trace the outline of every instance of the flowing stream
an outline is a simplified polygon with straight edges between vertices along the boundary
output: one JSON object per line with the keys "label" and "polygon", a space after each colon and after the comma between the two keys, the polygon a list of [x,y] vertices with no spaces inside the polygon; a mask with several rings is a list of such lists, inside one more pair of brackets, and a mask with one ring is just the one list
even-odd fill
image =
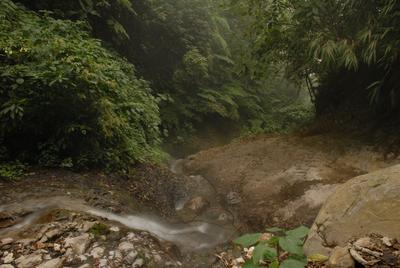
{"label": "flowing stream", "polygon": [[[15,215],[23,215],[19,219],[17,224],[7,228],[0,229],[0,237],[4,237],[11,236],[20,232],[34,224],[43,216],[52,211],[59,209],[64,209],[69,211],[85,213],[119,223],[131,229],[146,231],[160,239],[174,243],[184,251],[200,251],[214,248],[214,247],[231,239],[235,231],[230,224],[222,223],[211,220],[202,214],[189,220],[183,220],[179,223],[171,223],[164,219],[155,215],[137,214],[118,214],[89,206],[86,202],[80,199],[69,196],[59,196],[43,198],[38,198],[28,198],[21,202],[8,204],[0,206],[0,212],[6,213],[11,212]],[[175,208],[178,213],[184,209],[186,203],[196,194],[192,188],[204,188],[207,193],[212,194],[211,191],[203,187],[191,186],[192,189],[176,201]],[[180,176],[185,176],[182,172],[180,165],[182,160],[176,160],[171,163],[170,170]],[[185,177],[191,180],[196,180],[196,178]]]}
{"label": "flowing stream", "polygon": [[0,236],[6,236],[23,229],[29,226],[37,220],[43,215],[48,212],[55,209],[63,209],[86,213],[119,223],[129,228],[146,231],[161,239],[174,243],[185,250],[192,251],[203,250],[211,248],[230,239],[231,233],[227,229],[217,225],[205,222],[196,222],[176,224],[169,223],[159,217],[146,215],[120,215],[91,207],[86,205],[83,201],[60,196],[51,198],[30,200],[21,203],[8,205],[4,206],[0,206],[0,211],[17,211],[21,209],[30,212],[19,223],[0,231]]}

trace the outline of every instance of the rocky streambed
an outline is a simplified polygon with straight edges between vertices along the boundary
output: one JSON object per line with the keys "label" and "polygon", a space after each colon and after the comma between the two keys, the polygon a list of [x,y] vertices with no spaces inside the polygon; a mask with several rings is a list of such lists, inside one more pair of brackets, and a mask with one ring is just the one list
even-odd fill
{"label": "rocky streambed", "polygon": [[[199,153],[182,160],[171,161],[171,170],[150,165],[137,167],[135,173],[128,176],[107,175],[96,171],[76,173],[64,170],[30,169],[22,179],[11,181],[0,180],[0,268],[27,267],[211,267],[241,267],[246,259],[251,257],[253,248],[240,249],[232,245],[231,240],[241,233],[255,231],[263,233],[266,227],[276,226],[286,228],[296,227],[301,224],[312,227],[305,248],[308,255],[322,254],[329,259],[330,267],[352,268],[363,261],[372,267],[399,267],[399,229],[400,172],[397,159],[388,161],[370,147],[360,145],[347,140],[332,141],[332,137],[273,137],[264,136],[254,139],[249,139]],[[310,262],[309,267],[327,267],[325,263]],[[360,244],[359,239],[370,243]]]}

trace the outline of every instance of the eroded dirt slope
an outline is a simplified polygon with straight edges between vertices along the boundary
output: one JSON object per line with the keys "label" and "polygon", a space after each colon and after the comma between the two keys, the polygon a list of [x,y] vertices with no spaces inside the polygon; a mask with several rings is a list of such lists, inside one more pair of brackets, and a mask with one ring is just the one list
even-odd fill
{"label": "eroded dirt slope", "polygon": [[201,174],[211,182],[218,191],[219,198],[229,206],[231,210],[238,217],[237,225],[243,229],[258,229],[272,225],[277,226],[292,227],[300,224],[311,225],[317,214],[322,204],[338,185],[356,176],[395,164],[398,160],[385,160],[382,154],[375,151],[372,147],[350,139],[325,135],[318,135],[305,137],[293,136],[270,136],[264,135],[234,142],[228,145],[203,151],[189,157],[184,162],[184,171],[189,174]]}

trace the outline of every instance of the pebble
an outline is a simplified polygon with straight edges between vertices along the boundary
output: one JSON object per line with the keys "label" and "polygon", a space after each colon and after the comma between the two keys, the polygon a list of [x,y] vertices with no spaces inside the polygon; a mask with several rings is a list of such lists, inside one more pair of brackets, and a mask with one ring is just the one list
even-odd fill
{"label": "pebble", "polygon": [[69,238],[65,239],[65,247],[71,247],[74,252],[75,253],[79,255],[83,254],[86,250],[91,240],[89,234],[88,235],[87,233],[80,236],[72,238]]}
{"label": "pebble", "polygon": [[158,254],[154,254],[156,255],[153,255],[154,260],[157,262],[161,262],[162,261],[162,257]]}
{"label": "pebble", "polygon": [[335,268],[353,268],[355,267],[355,263],[348,250],[348,248],[339,247],[335,247],[332,252],[330,257],[328,261],[328,267]]}
{"label": "pebble", "polygon": [[132,243],[127,242],[123,242],[119,244],[118,249],[122,252],[126,252],[134,249],[134,247]]}
{"label": "pebble", "polygon": [[108,262],[107,259],[101,259],[99,262],[99,267],[103,267],[107,266]]}
{"label": "pebble", "polygon": [[3,260],[4,264],[9,264],[14,261],[14,256],[13,256],[14,254],[12,253],[10,253],[6,256],[5,256]]}
{"label": "pebble", "polygon": [[61,249],[61,245],[56,243],[55,244],[54,242],[53,247],[55,251],[60,251]]}
{"label": "pebble", "polygon": [[87,257],[84,255],[79,255],[78,258],[81,262],[83,262],[87,260]]}
{"label": "pebble", "polygon": [[2,246],[10,244],[14,241],[12,238],[5,238],[1,240],[0,241],[0,246]]}
{"label": "pebble", "polygon": [[128,264],[132,264],[135,260],[138,254],[136,251],[131,251],[124,259]]}
{"label": "pebble", "polygon": [[37,268],[61,268],[63,265],[64,259],[62,258],[55,258],[57,259],[53,259],[46,262],[38,266]]}
{"label": "pebble", "polygon": [[120,231],[119,227],[115,226],[114,226],[109,229],[109,230],[113,232],[119,232]]}
{"label": "pebble", "polygon": [[41,254],[34,253],[26,256],[22,256],[15,260],[15,262],[19,268],[30,268],[34,267],[40,263],[41,263],[42,259],[42,258]]}
{"label": "pebble", "polygon": [[137,259],[132,265],[132,268],[136,268],[141,267],[144,265],[144,260],[141,258]]}
{"label": "pebble", "polygon": [[98,259],[102,257],[104,253],[104,248],[98,247],[94,248],[93,250],[91,250],[90,254],[94,259]]}

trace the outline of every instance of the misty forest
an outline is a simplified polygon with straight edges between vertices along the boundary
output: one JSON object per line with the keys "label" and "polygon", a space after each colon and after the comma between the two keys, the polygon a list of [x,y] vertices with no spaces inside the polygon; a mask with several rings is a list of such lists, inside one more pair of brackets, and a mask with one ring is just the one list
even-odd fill
{"label": "misty forest", "polygon": [[396,268],[400,265],[400,0],[395,0],[39,0],[0,0],[0,268],[180,267],[185,268]]}

